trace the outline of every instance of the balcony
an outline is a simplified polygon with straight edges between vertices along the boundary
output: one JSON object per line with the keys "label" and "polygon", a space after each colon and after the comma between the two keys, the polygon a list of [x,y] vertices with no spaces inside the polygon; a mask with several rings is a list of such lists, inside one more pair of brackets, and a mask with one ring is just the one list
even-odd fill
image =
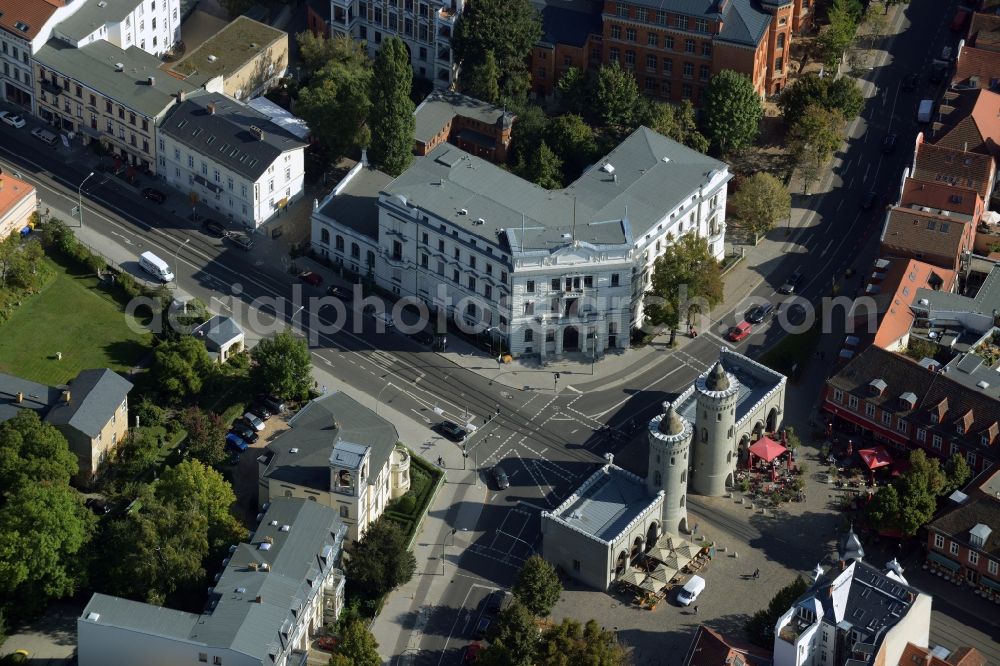
{"label": "balcony", "polygon": [[50,94],[54,96],[58,96],[66,92],[59,86],[43,78],[40,82],[40,86],[43,92]]}

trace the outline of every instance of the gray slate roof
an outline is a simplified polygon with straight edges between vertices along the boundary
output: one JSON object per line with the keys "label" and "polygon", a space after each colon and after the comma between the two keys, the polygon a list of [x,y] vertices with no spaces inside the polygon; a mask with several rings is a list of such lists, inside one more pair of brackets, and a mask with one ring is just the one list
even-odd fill
{"label": "gray slate roof", "polygon": [[655,503],[662,501],[660,497],[650,496],[642,480],[610,463],[598,470],[581,485],[579,489],[551,513],[551,517],[561,523],[581,530],[605,542],[611,542],[622,533],[631,522]]}
{"label": "gray slate roof", "polygon": [[756,47],[764,37],[770,24],[771,15],[761,10],[758,3],[754,0],[732,0],[724,17],[722,31],[716,36],[716,40]]}
{"label": "gray slate roof", "polygon": [[323,203],[320,209],[322,214],[334,220],[339,224],[374,240],[378,239],[378,209],[376,203],[380,192],[393,181],[392,177],[374,168],[363,167],[340,192],[333,192]]}
{"label": "gray slate roof", "polygon": [[[289,132],[270,120],[267,116],[244,104],[218,93],[206,93],[189,98],[172,109],[162,123],[161,130],[165,135],[201,154],[207,155],[228,169],[253,182],[259,179],[271,164],[284,152],[307,145]],[[263,141],[251,131],[251,126],[263,130]],[[209,111],[209,103],[216,105],[214,114]]]}
{"label": "gray slate roof", "polygon": [[244,333],[235,320],[228,316],[216,315],[196,328],[193,332],[195,336],[200,337],[212,346],[213,350],[218,350],[234,340],[243,337]]}
{"label": "gray slate roof", "polygon": [[[94,594],[78,620],[131,629],[140,634],[165,636],[210,647],[225,648],[247,655],[262,663],[272,663],[268,656],[269,649],[286,645],[280,631],[295,622],[295,614],[310,594],[312,585],[324,572],[338,565],[344,537],[346,532],[335,511],[317,503],[294,498],[278,498],[271,502],[250,542],[237,545],[210,596],[208,608],[200,615],[158,607],[100,594]],[[270,537],[270,549],[262,550],[258,547]],[[269,566],[266,571],[260,567],[263,562]],[[256,570],[249,567],[252,562],[258,565]],[[96,619],[90,619],[94,613],[100,616]]]}
{"label": "gray slate roof", "polygon": [[134,11],[143,0],[76,0],[84,3],[76,12],[62,21],[54,28],[53,33],[64,35],[71,40],[77,41],[93,33],[99,28],[108,24],[123,21],[125,17]]}
{"label": "gray slate roof", "polygon": [[58,400],[48,413],[45,420],[54,425],[67,425],[83,433],[91,438],[95,438],[107,424],[126,398],[133,385],[114,371],[107,369],[83,370],[72,381],[69,386],[71,398],[69,403]]}
{"label": "gray slate roof", "polygon": [[[173,104],[178,92],[194,92],[195,87],[170,76],[159,69],[160,61],[154,56],[134,46],[124,50],[104,40],[97,40],[78,49],[59,39],[50,39],[35,55],[35,59],[44,67],[76,80],[91,88],[148,117],[156,118]],[[118,63],[125,65],[122,72],[115,71]],[[148,77],[154,77],[154,85],[150,86],[147,82]]]}
{"label": "gray slate roof", "polygon": [[[267,446],[273,454],[263,477],[290,483],[324,492],[330,491],[330,460],[335,445],[341,440],[370,447],[370,475],[378,474],[389,458],[398,439],[397,431],[392,424],[344,393],[335,392],[311,401],[289,421],[290,428]],[[296,454],[290,451],[297,448]]]}
{"label": "gray slate roof", "polygon": [[[736,404],[736,424],[738,427],[748,415],[753,407],[770,392],[787,381],[784,376],[747,357],[723,347],[719,360],[726,372],[735,377],[738,382]],[[697,397],[694,384],[678,397],[674,404],[678,414],[692,424],[697,423]],[[714,367],[701,376],[707,376]]]}
{"label": "gray slate roof", "polygon": [[[43,416],[47,409],[57,401],[61,390],[11,375],[0,373],[0,423],[9,420],[18,414],[21,409],[31,409]],[[19,391],[22,395],[22,401],[18,403],[17,398]]]}
{"label": "gray slate roof", "polygon": [[[913,307],[920,310],[929,310],[933,313],[962,312],[982,314],[990,316],[995,312],[1000,312],[1000,265],[995,265],[990,272],[974,297],[965,296],[928,289],[918,289],[913,302]],[[929,305],[920,304],[922,300],[927,300]]]}
{"label": "gray slate roof", "polygon": [[580,47],[584,46],[589,35],[602,35],[601,13],[603,8],[603,0],[533,0],[532,4],[541,15],[543,32],[541,42],[548,45],[565,44]]}
{"label": "gray slate roof", "polygon": [[494,125],[504,116],[504,108],[451,91],[436,91],[427,96],[414,111],[415,125],[415,140],[427,143],[432,139],[456,116],[461,116],[475,120],[488,125]]}
{"label": "gray slate roof", "polygon": [[[714,171],[726,169],[726,165],[688,148],[645,127],[641,127],[566,189],[549,191],[448,144],[441,144],[425,157],[416,158],[410,168],[383,190],[389,195],[399,195],[411,203],[495,244],[502,230],[512,252],[549,252],[566,245],[574,230],[576,240],[596,246],[630,245],[663,218],[664,212],[675,207],[707,180]],[[601,170],[606,163],[613,166],[614,174]]]}

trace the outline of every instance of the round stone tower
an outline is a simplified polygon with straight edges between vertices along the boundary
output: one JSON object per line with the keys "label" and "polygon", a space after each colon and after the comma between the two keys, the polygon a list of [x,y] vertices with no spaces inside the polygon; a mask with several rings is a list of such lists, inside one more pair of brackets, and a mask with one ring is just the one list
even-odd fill
{"label": "round stone tower", "polygon": [[692,446],[692,468],[691,489],[695,494],[710,496],[722,496],[726,491],[727,481],[731,483],[731,476],[735,468],[735,410],[739,386],[738,380],[725,370],[719,360],[708,372],[697,379],[695,389],[696,401],[695,431]]}
{"label": "round stone tower", "polygon": [[679,533],[687,530],[687,520],[686,507],[688,456],[693,430],[692,425],[678,414],[671,403],[664,403],[664,413],[653,418],[648,425],[649,455],[646,483],[650,493],[664,492],[661,532]]}

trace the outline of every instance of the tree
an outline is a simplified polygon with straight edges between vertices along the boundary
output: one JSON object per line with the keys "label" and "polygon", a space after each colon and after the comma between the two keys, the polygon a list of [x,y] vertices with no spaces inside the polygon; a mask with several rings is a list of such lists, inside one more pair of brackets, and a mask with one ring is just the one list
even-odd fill
{"label": "tree", "polygon": [[842,142],[844,135],[844,119],[838,111],[829,110],[817,104],[809,106],[789,130],[787,140],[788,146],[796,164],[801,170],[805,189],[818,178],[822,168]]}
{"label": "tree", "polygon": [[48,484],[56,486],[68,486],[70,479],[77,472],[78,464],[76,457],[70,450],[66,439],[55,427],[42,421],[34,410],[24,409],[17,412],[15,416],[0,424],[0,487],[6,492],[14,492],[23,487],[40,484]]}
{"label": "tree", "polygon": [[685,100],[679,105],[653,101],[644,103],[642,111],[642,123],[659,133],[683,144],[699,152],[706,153],[709,149],[709,143],[705,136],[698,130],[695,112],[690,100]]}
{"label": "tree", "polygon": [[730,206],[734,216],[739,220],[739,226],[751,234],[756,238],[773,228],[778,221],[789,217],[791,206],[791,196],[781,181],[768,172],[757,172],[746,178],[742,183],[739,189],[730,199]]}
{"label": "tree", "polygon": [[516,173],[522,177],[546,189],[556,189],[561,187],[561,176],[562,162],[543,140],[538,144],[536,149],[526,162],[519,162],[515,169]]}
{"label": "tree", "polygon": [[602,629],[593,618],[584,625],[570,618],[564,618],[561,623],[550,628],[543,633],[539,643],[536,663],[540,666],[575,666],[579,664],[587,664],[595,666],[619,666],[629,663],[626,652],[618,643],[613,632]]}
{"label": "tree", "polygon": [[664,254],[655,261],[651,287],[645,296],[645,311],[647,320],[654,326],[665,326],[675,331],[683,320],[689,322],[695,314],[705,314],[713,307],[722,302],[724,285],[719,265],[710,252],[707,240],[689,233],[669,245]]}
{"label": "tree", "polygon": [[593,82],[590,76],[576,67],[570,67],[560,78],[556,86],[559,95],[560,107],[565,112],[582,116],[589,113],[592,109],[592,100],[594,92]]}
{"label": "tree", "polygon": [[539,143],[548,137],[549,118],[541,107],[534,105],[528,105],[521,110],[514,122],[511,134],[512,138],[509,156],[510,163],[516,165],[527,162],[536,151]]}
{"label": "tree", "polygon": [[623,132],[631,129],[639,99],[639,90],[634,76],[615,61],[608,65],[603,65],[598,73],[596,91],[596,103],[598,116],[605,125]]}
{"label": "tree", "polygon": [[842,117],[847,121],[852,120],[858,116],[864,106],[864,97],[855,79],[847,76],[841,76],[828,84],[824,106],[829,109],[839,111]]}
{"label": "tree", "polygon": [[499,72],[499,88],[502,97],[518,106],[527,96],[531,81],[527,71],[527,63],[531,50],[542,36],[542,28],[540,15],[530,0],[469,0],[459,17],[452,40],[452,50],[463,71],[474,71],[476,66],[484,62],[487,53],[493,53]]}
{"label": "tree", "polygon": [[821,29],[817,42],[825,65],[829,67],[837,66],[848,47],[853,41],[862,10],[859,0],[832,0],[827,9],[828,24]]}
{"label": "tree", "polygon": [[[361,620],[357,619],[348,624],[340,634],[335,657],[341,657],[347,660],[341,663],[357,666],[381,666],[382,660],[378,653],[378,644],[370,631]],[[331,665],[338,662],[331,660]]]}
{"label": "tree", "polygon": [[703,114],[703,130],[712,147],[722,154],[739,151],[753,143],[759,132],[759,124],[763,114],[763,108],[760,96],[755,89],[751,80],[744,75],[731,70],[724,70],[712,77],[705,95]]}
{"label": "tree", "polygon": [[870,524],[878,531],[891,531],[898,528],[900,509],[900,500],[899,495],[894,485],[887,485],[879,488],[865,508],[865,515]]}
{"label": "tree", "polygon": [[265,392],[287,398],[299,399],[307,397],[311,381],[312,362],[308,347],[304,339],[298,338],[286,329],[273,337],[261,340],[251,351],[252,363],[250,374],[251,381]]}
{"label": "tree", "polygon": [[917,338],[911,335],[907,344],[905,354],[912,359],[919,361],[925,358],[934,358],[937,353],[937,346],[933,343],[929,341]]}
{"label": "tree", "polygon": [[363,50],[359,53],[349,50],[357,48],[349,37],[337,37],[328,41],[324,57],[332,57],[325,66],[314,72],[309,85],[300,89],[295,110],[309,125],[311,131],[325,151],[329,160],[336,161],[341,157],[368,145],[369,134],[366,122],[371,104],[369,96],[372,74],[369,60]]}
{"label": "tree", "polygon": [[412,82],[412,69],[406,45],[398,38],[394,37],[385,41],[379,51],[374,64],[370,93],[371,105],[368,124],[371,131],[371,147],[368,155],[372,163],[391,175],[397,176],[405,170],[412,160],[415,128],[414,105],[410,97]]}
{"label": "tree", "polygon": [[205,379],[215,371],[215,367],[201,340],[190,336],[186,336],[178,339],[161,343],[154,351],[150,372],[151,383],[169,404],[176,404],[200,393]]}
{"label": "tree", "polygon": [[523,565],[512,587],[512,591],[521,603],[533,614],[539,616],[547,616],[559,598],[563,590],[561,583],[552,565],[538,555],[532,555]]}
{"label": "tree", "polygon": [[817,104],[825,106],[830,79],[821,77],[814,73],[809,73],[802,76],[782,91],[778,99],[778,105],[782,111],[784,121],[786,125],[792,125],[805,111],[810,105]]}
{"label": "tree", "polygon": [[469,73],[468,77],[463,77],[463,92],[471,97],[494,104],[500,102],[500,89],[499,85],[500,73],[495,56],[491,50],[485,54],[483,61],[473,66]]}
{"label": "tree", "polygon": [[944,472],[946,477],[946,484],[941,494],[948,495],[964,486],[972,476],[972,472],[965,459],[966,458],[955,452],[947,461],[944,468]]}
{"label": "tree", "polygon": [[864,32],[869,37],[869,47],[873,48],[878,39],[883,36],[888,25],[887,8],[883,3],[877,0],[872,0],[864,11],[861,21],[861,26]]}
{"label": "tree", "polygon": [[777,621],[809,587],[800,575],[792,583],[778,591],[769,604],[767,608],[756,612],[747,622],[745,630],[750,640],[757,645],[770,649],[774,643],[774,628]]}
{"label": "tree", "polygon": [[357,41],[345,35],[338,34],[330,38],[316,35],[308,30],[296,35],[300,55],[307,70],[314,72],[321,69],[331,62],[338,62],[347,66],[368,67],[370,63],[363,42]]}
{"label": "tree", "polygon": [[246,532],[230,511],[236,499],[232,486],[214,469],[197,460],[189,459],[165,470],[154,486],[155,497],[158,502],[172,505],[183,511],[190,509],[204,515],[207,523],[208,552],[216,554],[226,551],[231,544],[238,542],[246,537]]}
{"label": "tree", "polygon": [[180,422],[187,434],[186,447],[192,457],[208,465],[215,465],[221,463],[225,458],[225,440],[228,428],[218,414],[206,411],[195,406],[189,406],[180,415]]}
{"label": "tree", "polygon": [[518,600],[501,610],[491,628],[490,643],[487,649],[482,652],[479,661],[484,666],[534,666],[539,636],[539,631],[532,613]]}
{"label": "tree", "polygon": [[563,161],[562,170],[562,182],[569,182],[576,179],[585,167],[594,162],[597,154],[597,145],[593,129],[578,115],[566,114],[552,119],[549,125],[545,143],[550,146],[554,155],[561,156]]}
{"label": "tree", "polygon": [[398,586],[406,583],[412,578],[416,565],[414,555],[407,549],[406,536],[399,526],[386,517],[382,517],[368,527],[363,536],[349,547],[349,559],[345,568],[348,584],[363,597],[370,600],[377,599]]}
{"label": "tree", "polygon": [[[933,515],[937,506],[937,498],[950,490],[947,475],[936,458],[930,458],[920,449],[911,452],[909,458],[910,466],[889,486],[880,488],[866,509],[866,516],[874,527],[879,530],[897,530],[907,537],[913,536]],[[956,480],[963,471],[956,469]]]}

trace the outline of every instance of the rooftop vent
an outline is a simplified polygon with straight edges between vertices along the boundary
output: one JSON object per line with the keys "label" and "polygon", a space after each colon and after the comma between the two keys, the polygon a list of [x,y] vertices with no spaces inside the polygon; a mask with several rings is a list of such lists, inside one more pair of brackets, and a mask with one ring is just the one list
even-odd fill
{"label": "rooftop vent", "polygon": [[245,587],[238,587],[235,589],[235,593],[241,594],[245,594],[247,590],[246,589]]}
{"label": "rooftop vent", "polygon": [[670,158],[665,156],[662,158],[662,162],[665,163],[669,163],[670,159]]}
{"label": "rooftop vent", "polygon": [[285,524],[281,526],[280,531],[283,532],[289,532],[290,530],[290,525],[286,524]]}
{"label": "rooftop vent", "polygon": [[89,612],[86,619],[93,622],[97,622],[100,618],[100,614],[96,612]]}
{"label": "rooftop vent", "polygon": [[118,72],[123,72],[125,67],[125,65],[124,64],[119,62],[115,64],[115,71]]}
{"label": "rooftop vent", "polygon": [[[299,450],[297,447],[293,447],[290,449],[290,453],[295,454],[299,452]],[[272,524],[276,525],[278,521],[274,521]]]}
{"label": "rooftop vent", "polygon": [[26,33],[30,29],[28,25],[21,21],[17,21],[15,24],[15,28],[20,31]]}
{"label": "rooftop vent", "polygon": [[463,208],[458,211],[458,214],[463,216],[468,215],[468,210],[464,208]]}
{"label": "rooftop vent", "polygon": [[278,521],[277,520],[273,520],[268,523],[272,526],[276,526],[278,525]]}
{"label": "rooftop vent", "polygon": [[600,169],[602,171],[609,174],[613,174],[615,170],[615,167],[609,163],[605,163]]}
{"label": "rooftop vent", "polygon": [[103,1],[105,0],[100,0],[102,1],[98,2],[98,6],[101,8],[105,8],[107,6],[107,2]]}
{"label": "rooftop vent", "polygon": [[981,389],[984,390],[988,388],[989,388],[990,384],[987,382],[982,380],[978,382],[977,382],[976,386]]}

